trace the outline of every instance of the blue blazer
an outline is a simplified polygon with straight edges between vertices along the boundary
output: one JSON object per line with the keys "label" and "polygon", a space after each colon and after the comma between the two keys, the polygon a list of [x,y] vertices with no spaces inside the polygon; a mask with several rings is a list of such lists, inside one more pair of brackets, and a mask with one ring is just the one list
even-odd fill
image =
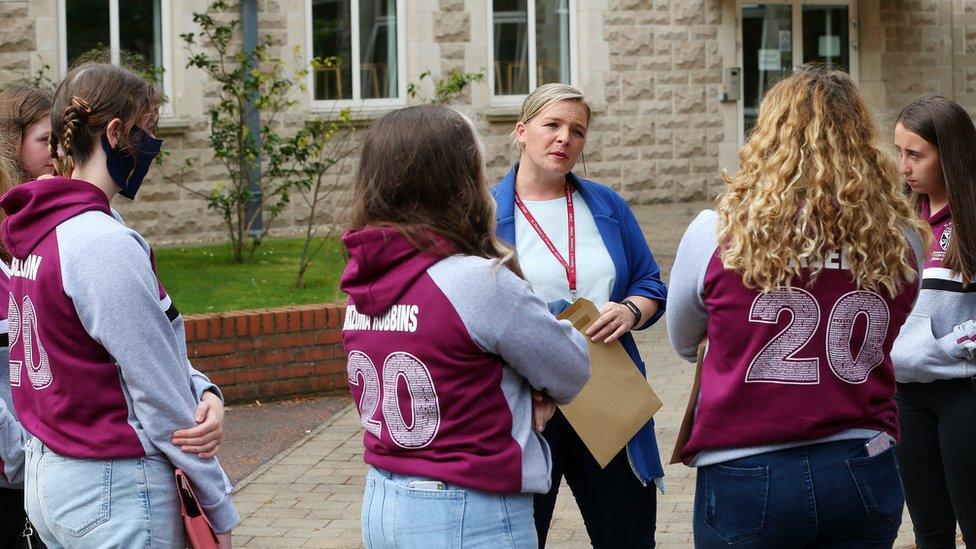
{"label": "blue blazer", "polygon": [[[581,178],[570,172],[565,178],[577,189],[591,211],[596,225],[615,267],[616,275],[610,298],[617,303],[629,296],[641,296],[657,301],[659,305],[658,312],[634,329],[645,329],[653,324],[664,314],[667,294],[667,289],[660,277],[660,272],[636,218],[624,199],[607,186]],[[627,444],[628,457],[635,475],[645,483],[663,475],[663,469],[651,418]],[[497,205],[497,236],[515,247],[515,225],[514,208],[515,180],[518,167],[517,163],[491,191]],[[641,373],[646,375],[646,370],[632,335],[628,331],[619,340]]]}

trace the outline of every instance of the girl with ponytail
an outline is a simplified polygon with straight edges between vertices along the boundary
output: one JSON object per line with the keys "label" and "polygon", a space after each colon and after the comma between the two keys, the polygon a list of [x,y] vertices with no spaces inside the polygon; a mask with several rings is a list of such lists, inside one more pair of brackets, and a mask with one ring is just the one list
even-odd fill
{"label": "girl with ponytail", "polygon": [[125,226],[108,204],[115,193],[134,198],[162,142],[154,137],[162,97],[152,85],[124,68],[104,63],[86,63],[71,69],[54,96],[48,151],[60,176],[18,185],[0,200],[6,218],[0,227],[4,248],[10,255],[10,383],[18,416],[31,438],[27,448],[25,482],[27,514],[48,547],[144,546],[185,547],[173,467],[184,469],[224,546],[230,546],[230,530],[240,520],[230,499],[231,485],[209,448],[201,454],[183,452],[173,432],[196,424],[194,409],[207,391],[219,393],[187,360],[183,319],[156,277],[152,252],[143,237]]}

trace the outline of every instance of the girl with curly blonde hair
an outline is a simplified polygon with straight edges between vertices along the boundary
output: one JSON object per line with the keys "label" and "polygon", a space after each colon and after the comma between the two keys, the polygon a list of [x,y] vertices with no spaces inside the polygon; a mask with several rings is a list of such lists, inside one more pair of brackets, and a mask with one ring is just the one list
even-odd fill
{"label": "girl with curly blonde hair", "polygon": [[847,74],[809,65],[772,87],[761,104],[757,126],[739,155],[741,169],[734,175],[723,175],[729,189],[718,198],[716,211],[702,211],[683,237],[672,272],[668,327],[672,345],[681,356],[693,362],[699,342],[708,337],[701,369],[701,388],[691,435],[681,454],[683,462],[698,469],[694,516],[696,547],[787,547],[831,543],[862,547],[890,547],[897,535],[904,499],[891,446],[899,437],[891,347],[918,294],[923,241],[921,227],[900,188],[897,168],[882,142],[864,100]]}

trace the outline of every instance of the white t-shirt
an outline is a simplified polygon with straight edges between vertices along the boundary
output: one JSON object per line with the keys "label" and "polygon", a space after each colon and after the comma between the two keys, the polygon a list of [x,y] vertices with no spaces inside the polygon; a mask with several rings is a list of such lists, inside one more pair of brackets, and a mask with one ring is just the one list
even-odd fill
{"label": "white t-shirt", "polygon": [[[578,191],[573,193],[573,201],[575,216],[577,277],[577,297],[584,297],[593,302],[598,309],[609,301],[615,280],[614,264],[599,233],[591,212]],[[515,207],[515,232],[518,260],[524,275],[536,294],[547,302],[562,300],[572,302],[566,270],[550,251],[545,243],[519,209]],[[536,219],[564,259],[568,262],[568,216],[566,198],[539,201],[522,200],[526,207]]]}

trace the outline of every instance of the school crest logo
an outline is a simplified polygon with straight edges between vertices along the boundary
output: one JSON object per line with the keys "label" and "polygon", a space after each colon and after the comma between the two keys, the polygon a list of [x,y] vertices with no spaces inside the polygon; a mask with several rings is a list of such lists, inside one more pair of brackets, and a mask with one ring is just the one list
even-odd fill
{"label": "school crest logo", "polygon": [[941,235],[939,243],[941,248],[943,251],[947,250],[952,234],[952,227],[951,223],[947,223]]}

